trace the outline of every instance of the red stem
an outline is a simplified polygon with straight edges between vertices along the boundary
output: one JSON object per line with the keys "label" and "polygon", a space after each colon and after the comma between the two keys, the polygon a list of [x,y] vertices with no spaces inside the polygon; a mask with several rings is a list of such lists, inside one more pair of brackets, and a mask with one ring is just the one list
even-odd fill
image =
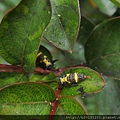
{"label": "red stem", "polygon": [[[85,65],[81,65],[71,66],[67,68],[62,68],[50,70],[45,70],[42,68],[37,68],[34,70],[34,74],[40,74],[38,73],[46,74],[50,74],[48,73],[53,72],[56,76],[60,76],[60,75],[63,71],[67,69],[80,67],[83,66],[81,67],[85,66],[84,67],[87,65],[83,64]],[[14,72],[21,73],[25,74],[26,72],[22,66],[17,66],[4,64],[0,64],[0,72]]]}
{"label": "red stem", "polygon": [[62,88],[61,90],[61,83],[60,85],[59,83],[58,88],[55,93],[55,99],[51,104],[51,108],[50,113],[49,120],[53,120],[53,118],[56,113],[57,108],[59,104],[59,98],[62,96],[60,95],[61,93]]}
{"label": "red stem", "polygon": [[[0,64],[0,72],[10,72],[23,73],[23,74],[27,73],[22,66],[17,66],[4,64]],[[36,74],[42,73],[43,74],[49,74],[50,72],[54,72],[56,76],[59,76],[62,72],[63,70],[62,69],[52,70],[45,70],[42,68],[36,68],[33,73]]]}
{"label": "red stem", "polygon": [[4,64],[0,64],[0,72],[15,72],[22,73],[26,73],[24,69],[20,66],[16,66]]}

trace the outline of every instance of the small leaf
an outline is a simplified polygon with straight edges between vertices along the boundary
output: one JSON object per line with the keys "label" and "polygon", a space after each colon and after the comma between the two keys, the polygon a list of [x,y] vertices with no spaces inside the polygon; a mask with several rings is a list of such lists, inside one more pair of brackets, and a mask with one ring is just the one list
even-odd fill
{"label": "small leaf", "polygon": [[120,79],[120,62],[119,64],[120,58],[120,34],[119,36],[120,30],[120,17],[117,18],[113,18],[115,19],[108,20],[98,25],[94,30],[89,38],[85,48],[85,55],[88,66],[97,71],[104,74],[105,75]]}
{"label": "small leaf", "polygon": [[55,74],[51,72],[52,73],[50,73],[47,75],[39,75],[35,74],[31,75],[30,80],[30,82],[36,82],[37,81],[42,82],[52,87],[52,88],[55,92],[58,85],[58,80],[56,78]]}
{"label": "small leaf", "polygon": [[45,28],[44,36],[49,42],[53,44],[58,48],[65,50],[71,51],[73,48],[74,44],[78,31],[79,24],[80,20],[80,15],[79,4],[78,0],[73,0],[75,1],[71,0],[67,1],[59,0],[51,0],[52,10],[52,19],[50,23],[46,29]]}
{"label": "small leaf", "polygon": [[56,80],[56,78],[55,74],[51,72],[52,73],[47,74],[49,75],[37,74],[32,74],[30,77],[30,81],[33,82],[37,81],[44,82],[49,82],[55,80]]}
{"label": "small leaf", "polygon": [[55,99],[55,95],[53,90],[47,85],[42,83],[18,83],[20,84],[15,84],[5,88],[1,89],[0,90],[0,114],[3,115],[48,115],[50,111],[51,108],[50,103],[52,101]]}
{"label": "small leaf", "polygon": [[64,115],[86,115],[87,114],[85,110],[81,104],[74,98],[70,97],[61,97],[59,100],[59,104],[56,111],[56,115],[62,115],[64,116],[61,116],[62,119],[66,119],[64,118],[65,116]]}
{"label": "small leaf", "polygon": [[117,8],[110,0],[105,0],[107,1],[103,0],[94,0],[94,1],[97,5],[100,10],[104,13],[110,16],[114,14],[116,12]]}
{"label": "small leaf", "polygon": [[120,8],[120,0],[111,0],[111,2],[112,2],[117,6]]}
{"label": "small leaf", "polygon": [[23,82],[28,81],[28,79],[27,75],[16,73],[10,73],[0,72],[0,88],[4,87],[17,82]]}
{"label": "small leaf", "polygon": [[19,5],[6,15],[2,21],[0,25],[0,49],[0,53],[5,60],[12,64],[16,65],[20,64],[20,65],[24,66],[25,70],[28,71],[34,71],[36,55],[37,50],[39,45],[40,39],[41,36],[44,29],[47,25],[49,22],[51,13],[50,4],[48,0],[42,0],[32,1],[32,3],[31,4],[31,0],[22,0]]}
{"label": "small leaf", "polygon": [[91,78],[87,78],[83,81],[79,83],[78,84],[77,86],[71,85],[73,86],[64,86],[61,92],[61,95],[74,96],[76,96],[80,94],[81,93],[77,90],[81,87],[85,88],[84,89],[84,92],[89,93],[93,93],[100,92],[105,86],[105,82],[101,75],[95,71],[89,68],[85,67],[80,67],[78,68],[70,69],[66,70],[62,73],[61,77],[64,75],[71,73],[76,73],[74,72],[81,74],[83,74],[90,77]]}

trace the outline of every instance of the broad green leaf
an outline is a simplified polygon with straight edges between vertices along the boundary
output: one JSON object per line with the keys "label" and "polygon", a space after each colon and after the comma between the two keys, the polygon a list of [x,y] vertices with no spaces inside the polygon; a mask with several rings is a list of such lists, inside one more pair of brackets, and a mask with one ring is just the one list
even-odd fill
{"label": "broad green leaf", "polygon": [[0,114],[3,115],[48,115],[50,111],[51,108],[50,103],[52,101],[55,99],[55,95],[53,90],[47,85],[42,83],[35,83],[31,82],[33,83],[21,83],[12,85],[3,89],[0,89]]}
{"label": "broad green leaf", "polygon": [[81,67],[77,68],[72,69],[74,68],[72,68],[64,71],[60,77],[62,77],[64,75],[71,73],[76,73],[83,74],[90,77],[91,78],[86,78],[85,80],[81,82],[76,86],[72,85],[74,86],[64,86],[61,92],[62,97],[63,95],[72,96],[76,96],[80,94],[81,93],[77,90],[81,87],[85,88],[84,89],[84,93],[85,92],[89,94],[90,93],[94,93],[102,91],[105,86],[105,82],[101,75],[95,71],[89,68],[85,67]]}
{"label": "broad green leaf", "polygon": [[48,0],[37,0],[31,2],[31,0],[22,0],[19,5],[7,14],[5,16],[2,21],[0,25],[0,53],[5,60],[12,64],[16,65],[20,64],[21,65],[25,68],[26,71],[33,71],[35,66],[36,53],[39,46],[40,38],[42,34],[43,31],[49,22],[51,13],[50,4]]}
{"label": "broad green leaf", "polygon": [[19,82],[23,82],[28,81],[28,79],[27,75],[22,74],[18,73],[9,73],[5,72],[7,73],[3,72],[0,72],[0,88],[7,86],[11,84],[13,84]]}
{"label": "broad green leaf", "polygon": [[120,30],[120,17],[116,18],[113,19],[109,20],[108,20],[100,24],[95,28],[87,42],[85,49],[85,55],[88,66],[105,75],[114,77],[115,78],[120,78],[119,69],[120,71],[120,62],[119,64],[120,58],[120,34],[119,36]]}
{"label": "broad green leaf", "polygon": [[111,0],[111,2],[112,2],[117,6],[120,8],[120,0]]}
{"label": "broad green leaf", "polygon": [[120,94],[120,81],[116,81],[110,78],[106,77],[103,78],[105,79],[107,83],[105,89],[101,92],[97,94],[93,95],[88,96],[90,97],[85,97],[84,100],[85,101],[84,104],[85,102],[84,106],[86,109],[89,115],[119,115],[120,107],[119,92]]}
{"label": "broad green leaf", "polygon": [[[116,81],[112,79],[108,78],[104,80],[108,81],[107,82],[107,84],[103,92],[99,93],[96,95],[95,96],[95,100],[100,103],[99,104],[98,106],[100,110],[101,110],[103,114],[108,115],[119,115],[120,107],[120,101],[119,97],[120,87],[120,81]],[[102,107],[104,104],[104,108]]]}
{"label": "broad green leaf", "polygon": [[[60,104],[58,106],[56,111],[56,115],[62,115],[64,116],[61,116],[61,119],[64,120],[66,117],[64,115],[86,115],[87,114],[85,110],[81,104],[74,98],[70,97],[61,97],[59,100]],[[69,116],[68,117],[69,119]]]}
{"label": "broad green leaf", "polygon": [[98,8],[104,13],[110,16],[114,14],[116,12],[117,8],[110,0],[94,0],[94,1],[97,5]]}
{"label": "broad green leaf", "polygon": [[70,1],[62,0],[49,0],[51,1],[52,9],[52,18],[50,23],[46,29],[45,28],[44,36],[47,40],[58,48],[65,50],[72,51],[75,41],[77,35],[80,22],[80,13],[79,4],[78,0],[68,0]]}

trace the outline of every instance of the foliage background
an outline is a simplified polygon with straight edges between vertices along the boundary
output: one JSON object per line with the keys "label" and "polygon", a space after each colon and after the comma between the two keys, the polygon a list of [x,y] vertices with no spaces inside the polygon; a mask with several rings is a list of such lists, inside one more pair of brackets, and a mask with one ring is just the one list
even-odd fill
{"label": "foliage background", "polygon": [[[78,96],[77,99],[83,103],[89,115],[119,115],[120,107],[120,81],[114,80],[112,78],[104,76],[105,80],[106,80],[107,84],[105,88],[102,92],[96,94],[92,94],[88,95],[83,99]],[[90,29],[107,19],[118,16],[120,15],[120,9],[115,6],[112,6],[112,8],[109,7],[106,2],[106,6],[108,6],[108,11],[106,14],[106,10],[102,8],[103,6],[101,5],[100,4],[98,9],[98,4],[100,3],[95,2],[98,0],[94,0],[94,2],[90,0],[82,0],[80,1],[82,16],[84,16],[81,21],[82,23],[82,20],[87,20],[91,22],[91,24],[88,29]],[[84,44],[87,42],[83,40],[83,43],[80,45],[78,45],[79,39],[83,39],[79,36],[77,41],[78,41],[75,46],[73,54],[75,59],[73,61],[69,52],[62,51],[56,48],[46,41],[44,40],[42,44],[46,46],[50,50],[52,54],[54,59],[58,59],[59,60],[56,64],[56,65],[58,68],[65,67],[72,65],[74,65],[87,62],[86,61],[84,55]],[[5,13],[9,10],[14,7],[18,4],[20,0],[0,0],[0,21],[1,21]],[[0,63],[6,63],[6,61],[4,61],[0,56]],[[84,29],[81,24],[80,28],[83,29]],[[81,58],[77,58],[77,56],[81,56]],[[112,11],[109,10],[112,9]],[[79,51],[79,52],[76,51],[80,50]]]}

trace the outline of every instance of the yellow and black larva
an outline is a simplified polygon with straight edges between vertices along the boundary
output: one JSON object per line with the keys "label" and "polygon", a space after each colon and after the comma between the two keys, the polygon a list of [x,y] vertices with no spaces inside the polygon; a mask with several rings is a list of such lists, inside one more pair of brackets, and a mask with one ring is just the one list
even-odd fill
{"label": "yellow and black larva", "polygon": [[50,70],[53,66],[53,63],[48,59],[46,55],[45,55],[41,52],[40,51],[37,55],[36,63],[37,65],[38,66],[44,69]]}
{"label": "yellow and black larva", "polygon": [[67,74],[62,77],[60,77],[60,83],[63,85],[76,85],[82,81],[86,78],[89,78],[89,76],[85,76],[84,74],[73,73],[71,74]]}
{"label": "yellow and black larva", "polygon": [[[73,73],[71,74],[67,74],[62,77],[60,77],[60,82],[62,86],[61,85],[61,89],[64,85],[78,85],[78,83],[82,82],[84,79],[89,78],[91,77],[89,76],[87,76],[83,74]],[[77,90],[77,92],[78,90],[83,98],[86,94],[83,87],[81,87]]]}

